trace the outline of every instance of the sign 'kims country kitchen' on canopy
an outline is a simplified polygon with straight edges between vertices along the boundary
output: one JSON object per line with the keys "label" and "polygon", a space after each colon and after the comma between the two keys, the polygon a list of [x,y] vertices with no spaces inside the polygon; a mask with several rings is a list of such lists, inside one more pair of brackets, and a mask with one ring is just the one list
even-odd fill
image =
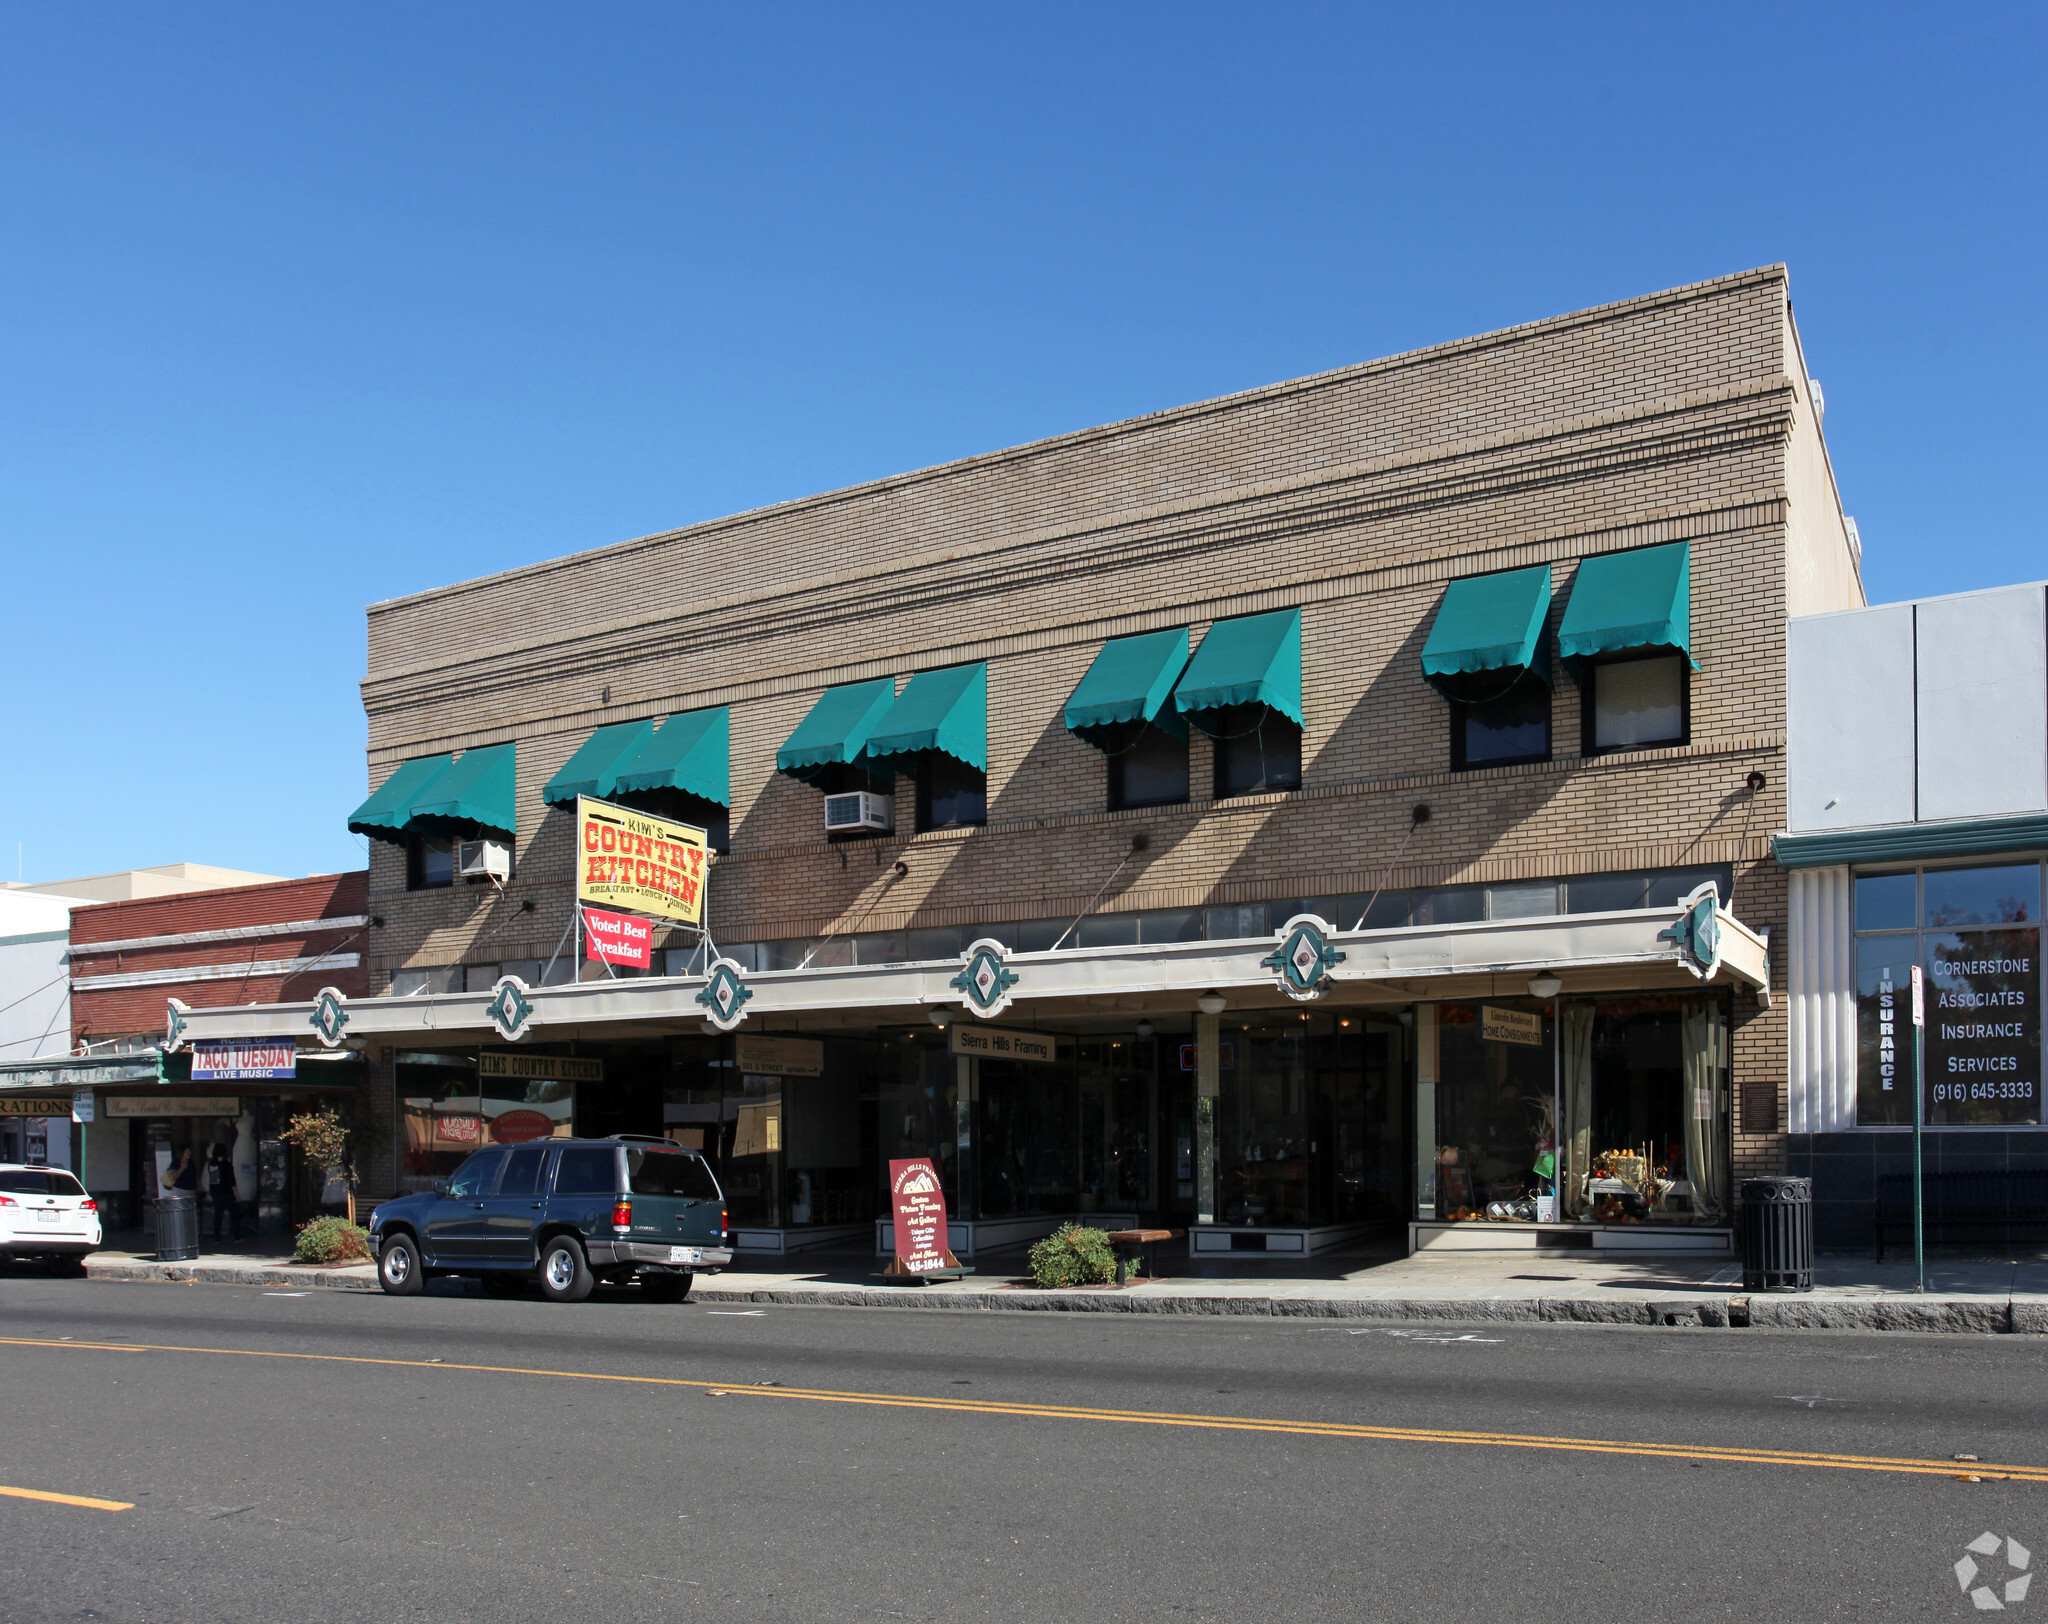
{"label": "sign 'kims country kitchen' on canopy", "polygon": [[704,830],[581,796],[577,803],[579,859],[578,901],[623,908],[695,925],[702,922],[704,881],[708,843]]}

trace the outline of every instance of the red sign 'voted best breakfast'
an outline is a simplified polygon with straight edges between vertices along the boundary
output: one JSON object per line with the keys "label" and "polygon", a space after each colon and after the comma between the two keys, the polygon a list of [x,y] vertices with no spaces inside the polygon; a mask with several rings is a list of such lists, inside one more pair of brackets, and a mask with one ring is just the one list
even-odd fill
{"label": "red sign 'voted best breakfast'", "polygon": [[590,960],[647,969],[652,963],[652,921],[586,907],[583,910],[587,956]]}
{"label": "red sign 'voted best breakfast'", "polygon": [[945,1198],[939,1177],[930,1159],[891,1160],[890,1175],[896,1259],[908,1273],[924,1273],[954,1266],[947,1246],[948,1232]]}

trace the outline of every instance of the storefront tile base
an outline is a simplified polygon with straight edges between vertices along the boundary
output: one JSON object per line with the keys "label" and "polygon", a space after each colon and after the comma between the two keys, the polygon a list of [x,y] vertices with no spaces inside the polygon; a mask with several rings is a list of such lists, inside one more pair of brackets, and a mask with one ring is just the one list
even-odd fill
{"label": "storefront tile base", "polygon": [[[947,1245],[957,1258],[965,1259],[994,1251],[1024,1245],[1049,1235],[1070,1221],[1105,1230],[1136,1228],[1139,1221],[1137,1213],[1038,1214],[988,1220],[949,1220]],[[875,1221],[876,1253],[882,1256],[894,1256],[894,1224],[888,1220]]]}
{"label": "storefront tile base", "polygon": [[824,1247],[841,1245],[856,1241],[866,1234],[868,1225],[856,1223],[843,1225],[813,1225],[779,1228],[734,1226],[732,1232],[735,1251],[750,1255],[781,1256]]}
{"label": "storefront tile base", "polygon": [[1189,1256],[1199,1258],[1234,1256],[1240,1258],[1262,1254],[1278,1257],[1305,1257],[1336,1250],[1381,1231],[1384,1225],[1368,1223],[1312,1227],[1256,1226],[1197,1226],[1189,1230]]}
{"label": "storefront tile base", "polygon": [[1410,1253],[1448,1252],[1526,1252],[1563,1255],[1656,1253],[1666,1255],[1733,1256],[1733,1230],[1720,1228],[1672,1228],[1526,1224],[1507,1222],[1422,1223],[1409,1225]]}

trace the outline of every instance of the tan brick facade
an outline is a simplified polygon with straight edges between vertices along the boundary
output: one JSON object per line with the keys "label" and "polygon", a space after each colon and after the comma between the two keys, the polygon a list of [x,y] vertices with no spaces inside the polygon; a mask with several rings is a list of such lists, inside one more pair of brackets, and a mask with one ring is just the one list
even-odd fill
{"label": "tan brick facade", "polygon": [[[1053,917],[1083,908],[1139,830],[1151,841],[1101,907],[1139,909],[1706,863],[1734,865],[1738,916],[1783,928],[1784,888],[1767,840],[1783,824],[1784,618],[1793,577],[1809,610],[1861,601],[1797,351],[1783,268],[1766,268],[805,499],[372,606],[366,682],[372,786],[406,758],[511,739],[519,743],[519,867],[501,895],[477,886],[408,894],[397,849],[373,843],[371,988],[399,967],[548,956],[569,919],[569,816],[544,807],[539,790],[596,725],[717,705],[731,706],[732,848],[711,879],[711,924],[721,940]],[[1551,761],[1452,773],[1447,703],[1422,679],[1418,656],[1447,581],[1542,562],[1553,568],[1553,634],[1581,558],[1683,538],[1691,544],[1693,677],[1688,745],[1582,759],[1579,689],[1557,672]],[[1106,812],[1104,759],[1061,726],[1061,708],[1105,638],[1294,605],[1303,611],[1303,789],[1212,802],[1206,740],[1194,738],[1189,805]],[[989,662],[988,824],[855,846],[826,843],[816,790],[775,773],[775,754],[826,685],[974,660]],[[1782,1015],[1737,999],[1737,1081],[1784,1074]],[[1781,1136],[1737,1131],[1736,1176],[1773,1166]],[[1434,814],[1404,845],[1417,802]]]}

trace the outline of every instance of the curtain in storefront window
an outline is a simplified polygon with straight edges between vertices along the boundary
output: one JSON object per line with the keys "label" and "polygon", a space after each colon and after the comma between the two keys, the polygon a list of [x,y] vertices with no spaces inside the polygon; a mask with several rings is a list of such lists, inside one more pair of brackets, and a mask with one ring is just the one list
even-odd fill
{"label": "curtain in storefront window", "polygon": [[1723,1219],[1726,1183],[1728,1175],[1725,1141],[1721,1126],[1727,1036],[1725,1016],[1717,1001],[1702,1001],[1686,1008],[1681,1015],[1682,1050],[1686,1095],[1684,1150],[1697,1222],[1717,1222]]}
{"label": "curtain in storefront window", "polygon": [[1559,1015],[1559,1040],[1565,1159],[1564,1176],[1559,1185],[1564,1218],[1577,1221],[1589,1218],[1593,1207],[1588,1195],[1593,1149],[1593,1038],[1595,1011],[1590,1003],[1565,1004]]}

